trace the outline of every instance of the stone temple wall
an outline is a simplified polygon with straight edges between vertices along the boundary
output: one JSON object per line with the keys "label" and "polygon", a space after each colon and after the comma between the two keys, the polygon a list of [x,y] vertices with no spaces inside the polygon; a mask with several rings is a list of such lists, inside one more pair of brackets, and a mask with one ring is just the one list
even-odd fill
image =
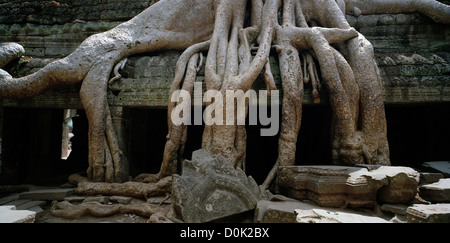
{"label": "stone temple wall", "polygon": [[[68,55],[85,39],[92,34],[104,31],[132,18],[155,2],[155,0],[62,0],[58,1],[38,0],[0,0],[0,42],[19,42],[26,48],[27,55],[38,57],[59,57]],[[450,45],[448,41],[450,27],[445,25],[436,24],[427,18],[416,14],[388,14],[384,15],[370,15],[355,17],[348,15],[348,19],[352,26],[365,35],[374,45],[376,52],[386,53],[399,52],[420,52],[450,51]],[[449,0],[444,0],[440,2],[450,4]]]}
{"label": "stone temple wall", "polygon": [[[421,103],[450,102],[450,25],[438,24],[419,14],[383,14],[377,15],[347,16],[350,24],[367,37],[374,46],[376,60],[379,65],[384,84],[386,104],[414,104]],[[26,48],[26,56],[31,56],[33,60],[14,67],[9,70],[13,75],[20,76],[36,70],[55,58],[61,58],[75,50],[80,43],[90,35],[107,30],[133,17],[157,1],[117,0],[63,0],[57,1],[27,0],[0,0],[0,42],[18,42]],[[110,96],[110,102],[120,106],[143,107],[166,107],[169,86],[163,84],[171,81],[174,70],[168,70],[167,66],[175,66],[178,55],[171,53],[159,53],[151,55],[132,57],[123,76],[124,79],[113,87],[115,96]],[[81,108],[78,96],[78,86],[71,85],[27,101],[4,101],[4,106],[59,107],[72,107]],[[312,103],[309,95],[306,93],[305,104]],[[61,94],[66,99],[60,100]],[[442,2],[449,4],[448,0]]]}
{"label": "stone temple wall", "polygon": [[17,42],[22,44],[26,49],[27,55],[39,57],[59,57],[68,55],[85,39],[90,35],[108,30],[121,23],[130,19],[135,16],[155,2],[154,0],[63,0],[56,1],[39,0],[2,0],[0,3],[0,42]]}

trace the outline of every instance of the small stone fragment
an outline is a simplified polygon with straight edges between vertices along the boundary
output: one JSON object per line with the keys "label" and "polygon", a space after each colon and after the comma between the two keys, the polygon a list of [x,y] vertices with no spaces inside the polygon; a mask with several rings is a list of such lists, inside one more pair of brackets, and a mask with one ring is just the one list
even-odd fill
{"label": "small stone fragment", "polygon": [[183,175],[174,175],[173,182],[172,201],[176,210],[182,218],[184,222],[189,223],[209,222],[245,212],[255,209],[258,201],[270,197],[269,192],[264,190],[256,184],[254,180],[246,175],[241,169],[235,169],[223,156],[217,155],[214,159],[206,150],[198,150],[193,153],[191,161],[184,160],[182,167]]}
{"label": "small stone fragment", "polygon": [[423,185],[419,187],[419,196],[426,200],[435,203],[450,203],[450,178],[448,179],[441,179],[437,182],[436,183]]}
{"label": "small stone fragment", "polygon": [[384,204],[381,206],[381,210],[383,211],[392,213],[401,215],[405,215],[407,214],[406,211],[408,207],[407,205],[401,204]]}
{"label": "small stone fragment", "polygon": [[407,209],[407,222],[410,223],[450,223],[450,204],[434,204],[430,205],[420,204],[415,204]]}

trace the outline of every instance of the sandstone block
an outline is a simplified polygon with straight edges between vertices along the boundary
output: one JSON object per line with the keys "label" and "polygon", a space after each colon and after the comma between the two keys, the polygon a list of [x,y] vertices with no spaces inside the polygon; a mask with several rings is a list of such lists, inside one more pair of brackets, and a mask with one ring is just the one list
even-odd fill
{"label": "sandstone block", "polygon": [[313,204],[297,201],[271,201],[263,200],[258,202],[257,209],[256,207],[254,221],[258,223],[388,223],[388,221],[382,218],[367,213],[357,212],[346,209],[340,209],[321,207]]}
{"label": "sandstone block", "polygon": [[450,204],[434,204],[430,205],[420,204],[415,204],[407,209],[407,222],[410,223],[450,223]]}
{"label": "sandstone block", "polygon": [[450,177],[450,161],[437,161],[433,162],[427,162],[421,165],[426,169],[428,169],[434,172],[438,172],[444,174],[444,178],[445,176],[446,178]]}
{"label": "sandstone block", "polygon": [[242,170],[234,168],[223,156],[219,155],[214,158],[205,150],[198,150],[193,153],[191,161],[184,161],[182,167],[182,175],[173,175],[173,187],[171,199],[174,204],[176,210],[185,222],[193,223],[208,222],[249,211],[255,209],[258,201],[268,197],[270,193],[257,185],[253,178],[247,176]]}

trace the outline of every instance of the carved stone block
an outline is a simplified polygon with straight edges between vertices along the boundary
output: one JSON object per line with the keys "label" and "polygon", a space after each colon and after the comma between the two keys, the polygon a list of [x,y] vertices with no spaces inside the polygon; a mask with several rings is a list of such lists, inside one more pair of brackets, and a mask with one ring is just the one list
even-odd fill
{"label": "carved stone block", "polygon": [[428,201],[436,203],[450,203],[450,179],[440,179],[438,182],[421,186],[419,188],[419,196]]}
{"label": "carved stone block", "polygon": [[407,222],[410,223],[450,223],[450,204],[434,204],[430,205],[420,204],[416,204],[407,208]]}
{"label": "carved stone block", "polygon": [[313,201],[321,206],[332,207],[362,207],[373,206],[379,201],[387,203],[405,203],[413,199],[417,193],[417,187],[419,180],[419,173],[412,169],[407,167],[391,167],[383,166],[372,169],[369,167],[365,168],[338,166],[287,166],[285,167],[280,167],[278,175],[278,184],[281,193],[293,198],[301,200],[308,199]]}
{"label": "carved stone block", "polygon": [[35,212],[26,210],[16,210],[16,206],[0,206],[0,223],[34,223],[36,214]]}
{"label": "carved stone block", "polygon": [[258,202],[268,197],[270,193],[264,190],[256,184],[253,178],[247,176],[242,170],[234,168],[223,156],[219,155],[214,158],[205,150],[198,150],[193,153],[191,161],[184,160],[182,167],[182,176],[178,175],[173,175],[173,180],[172,201],[177,211],[185,222],[194,223],[207,222],[223,218],[255,209]]}
{"label": "carved stone block", "polygon": [[321,207],[316,205],[298,201],[291,200],[289,201],[268,201],[264,200],[259,202],[255,212],[255,216],[254,221],[260,223],[388,223],[389,221],[380,217],[378,217],[370,213],[359,212],[347,209],[340,209]]}
{"label": "carved stone block", "polygon": [[450,161],[437,161],[433,162],[427,162],[423,164],[422,165],[423,168],[431,171],[441,173],[443,174],[445,178],[449,178],[450,176]]}

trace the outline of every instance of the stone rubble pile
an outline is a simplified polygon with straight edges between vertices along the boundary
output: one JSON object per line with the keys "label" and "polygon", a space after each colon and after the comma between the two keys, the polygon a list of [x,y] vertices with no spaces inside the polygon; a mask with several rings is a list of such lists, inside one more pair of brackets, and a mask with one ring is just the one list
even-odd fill
{"label": "stone rubble pile", "polygon": [[[129,219],[125,221],[170,222],[223,222],[236,220],[245,222],[242,217],[247,217],[247,221],[262,223],[450,223],[450,162],[435,162],[425,163],[423,168],[417,170],[407,167],[362,165],[352,166],[293,166],[280,168],[274,188],[275,195],[259,186],[251,176],[247,176],[242,170],[236,169],[221,156],[212,157],[209,153],[203,150],[194,151],[192,160],[183,162],[181,175],[174,175],[172,196],[151,197],[140,203],[155,205],[165,205],[171,208],[172,216],[168,217],[164,213],[156,214],[149,219]],[[50,201],[63,201],[76,205],[83,205],[91,203],[105,205],[129,205],[139,203],[132,197],[108,195],[86,196],[75,194],[73,189],[48,189],[25,192],[0,199],[0,222],[35,222],[37,215],[43,213],[39,207]],[[104,219],[109,222],[118,222],[119,219]],[[39,208],[39,213],[34,208]]]}
{"label": "stone rubble pile", "polygon": [[423,171],[419,172],[411,168],[390,166],[391,167],[365,165],[352,167],[336,166],[301,166],[281,167],[278,176],[278,187],[280,193],[290,198],[277,195],[269,200],[259,201],[255,213],[255,222],[270,223],[318,223],[322,222],[333,223],[343,222],[360,223],[385,223],[389,222],[400,223],[450,223],[450,180],[448,175],[450,171],[450,162],[431,162],[423,164]]}

